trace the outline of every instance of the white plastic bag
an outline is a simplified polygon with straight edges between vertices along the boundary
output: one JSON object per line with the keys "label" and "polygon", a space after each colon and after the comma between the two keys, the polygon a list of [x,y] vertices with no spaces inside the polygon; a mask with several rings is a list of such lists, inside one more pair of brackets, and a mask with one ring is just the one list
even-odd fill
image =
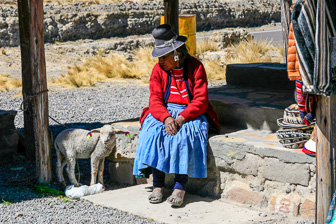
{"label": "white plastic bag", "polygon": [[67,186],[65,190],[65,195],[70,198],[74,199],[78,199],[84,196],[88,195],[92,195],[98,193],[100,193],[104,191],[103,185],[99,183],[91,186],[83,185],[79,187],[74,187],[74,185]]}

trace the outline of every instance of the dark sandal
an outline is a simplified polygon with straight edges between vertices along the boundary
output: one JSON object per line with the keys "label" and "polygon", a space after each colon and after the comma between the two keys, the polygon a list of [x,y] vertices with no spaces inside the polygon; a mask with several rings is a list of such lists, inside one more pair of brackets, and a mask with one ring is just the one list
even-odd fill
{"label": "dark sandal", "polygon": [[[161,192],[157,192],[155,193],[151,193],[148,198],[149,202],[154,204],[162,202],[163,198],[163,194]],[[151,199],[155,198],[158,200],[153,200]]]}
{"label": "dark sandal", "polygon": [[183,202],[183,199],[176,195],[172,195],[167,198],[167,202],[174,206],[179,207],[183,204],[184,200]]}

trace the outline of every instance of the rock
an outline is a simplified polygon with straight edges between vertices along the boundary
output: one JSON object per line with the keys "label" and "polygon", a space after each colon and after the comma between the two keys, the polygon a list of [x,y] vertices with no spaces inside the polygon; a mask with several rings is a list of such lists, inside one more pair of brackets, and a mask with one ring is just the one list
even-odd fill
{"label": "rock", "polygon": [[286,197],[284,197],[280,195],[281,196],[275,197],[277,196],[273,196],[270,202],[270,210],[272,210],[279,213],[288,214],[293,214],[294,216],[298,215],[298,208],[299,208],[297,204],[293,202],[290,198],[290,196]]}
{"label": "rock", "polygon": [[242,41],[246,41],[252,38],[252,35],[248,32],[245,30],[241,29],[237,29],[232,31],[233,30],[218,31],[214,32],[210,38],[210,40],[217,42],[219,48],[223,49],[233,44],[237,44]]}
{"label": "rock", "polygon": [[230,200],[232,200],[239,203],[251,205],[261,207],[265,207],[267,206],[267,202],[266,197],[262,194],[255,192],[250,192],[244,189],[240,188],[233,188],[226,194],[226,198]]}
{"label": "rock", "polygon": [[312,201],[308,199],[306,199],[302,204],[300,208],[300,213],[303,219],[304,218],[315,219],[315,202]]}

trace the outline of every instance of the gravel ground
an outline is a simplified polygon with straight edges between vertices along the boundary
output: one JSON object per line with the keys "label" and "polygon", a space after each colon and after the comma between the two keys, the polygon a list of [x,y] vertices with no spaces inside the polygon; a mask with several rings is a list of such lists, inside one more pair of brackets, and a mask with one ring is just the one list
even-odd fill
{"label": "gravel ground", "polygon": [[[38,193],[35,189],[35,169],[33,163],[26,161],[25,156],[17,154],[11,159],[4,162],[0,168],[0,211],[0,223],[156,223],[149,220],[116,210],[92,205],[91,203],[83,201],[73,201],[63,197],[58,197],[48,194],[44,194]],[[127,119],[138,118],[141,113],[143,107],[148,106],[148,99],[149,95],[148,86],[143,84],[139,81],[117,81],[112,83],[105,83],[93,88],[71,89],[58,90],[54,89],[49,89],[49,114],[58,121],[70,127],[78,127],[86,129],[90,129],[100,127],[104,124]],[[0,110],[17,110],[21,103],[22,97],[15,97],[17,92],[12,91],[0,94]],[[89,186],[90,178],[90,162],[87,158],[86,160],[79,160],[80,174],[80,182]],[[111,182],[107,171],[108,161],[105,162],[105,174],[104,179],[107,190],[116,189],[127,186]],[[56,156],[53,148],[52,162],[53,166],[53,183],[49,186],[58,190],[62,190],[61,186],[57,183],[54,167],[56,163]],[[50,119],[50,127],[55,137],[64,128]],[[15,120],[15,126],[22,131],[23,125],[23,113],[19,111]]]}

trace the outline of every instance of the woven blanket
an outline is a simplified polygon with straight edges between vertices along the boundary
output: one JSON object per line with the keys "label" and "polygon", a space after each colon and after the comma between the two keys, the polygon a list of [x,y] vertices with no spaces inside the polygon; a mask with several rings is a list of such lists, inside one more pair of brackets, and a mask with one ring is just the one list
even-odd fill
{"label": "woven blanket", "polygon": [[331,57],[332,39],[336,34],[336,0],[298,0],[294,7],[292,14],[292,21],[295,40],[300,66],[300,72],[303,84],[303,92],[323,95],[330,95],[335,89],[336,78],[335,71],[331,67]]}

